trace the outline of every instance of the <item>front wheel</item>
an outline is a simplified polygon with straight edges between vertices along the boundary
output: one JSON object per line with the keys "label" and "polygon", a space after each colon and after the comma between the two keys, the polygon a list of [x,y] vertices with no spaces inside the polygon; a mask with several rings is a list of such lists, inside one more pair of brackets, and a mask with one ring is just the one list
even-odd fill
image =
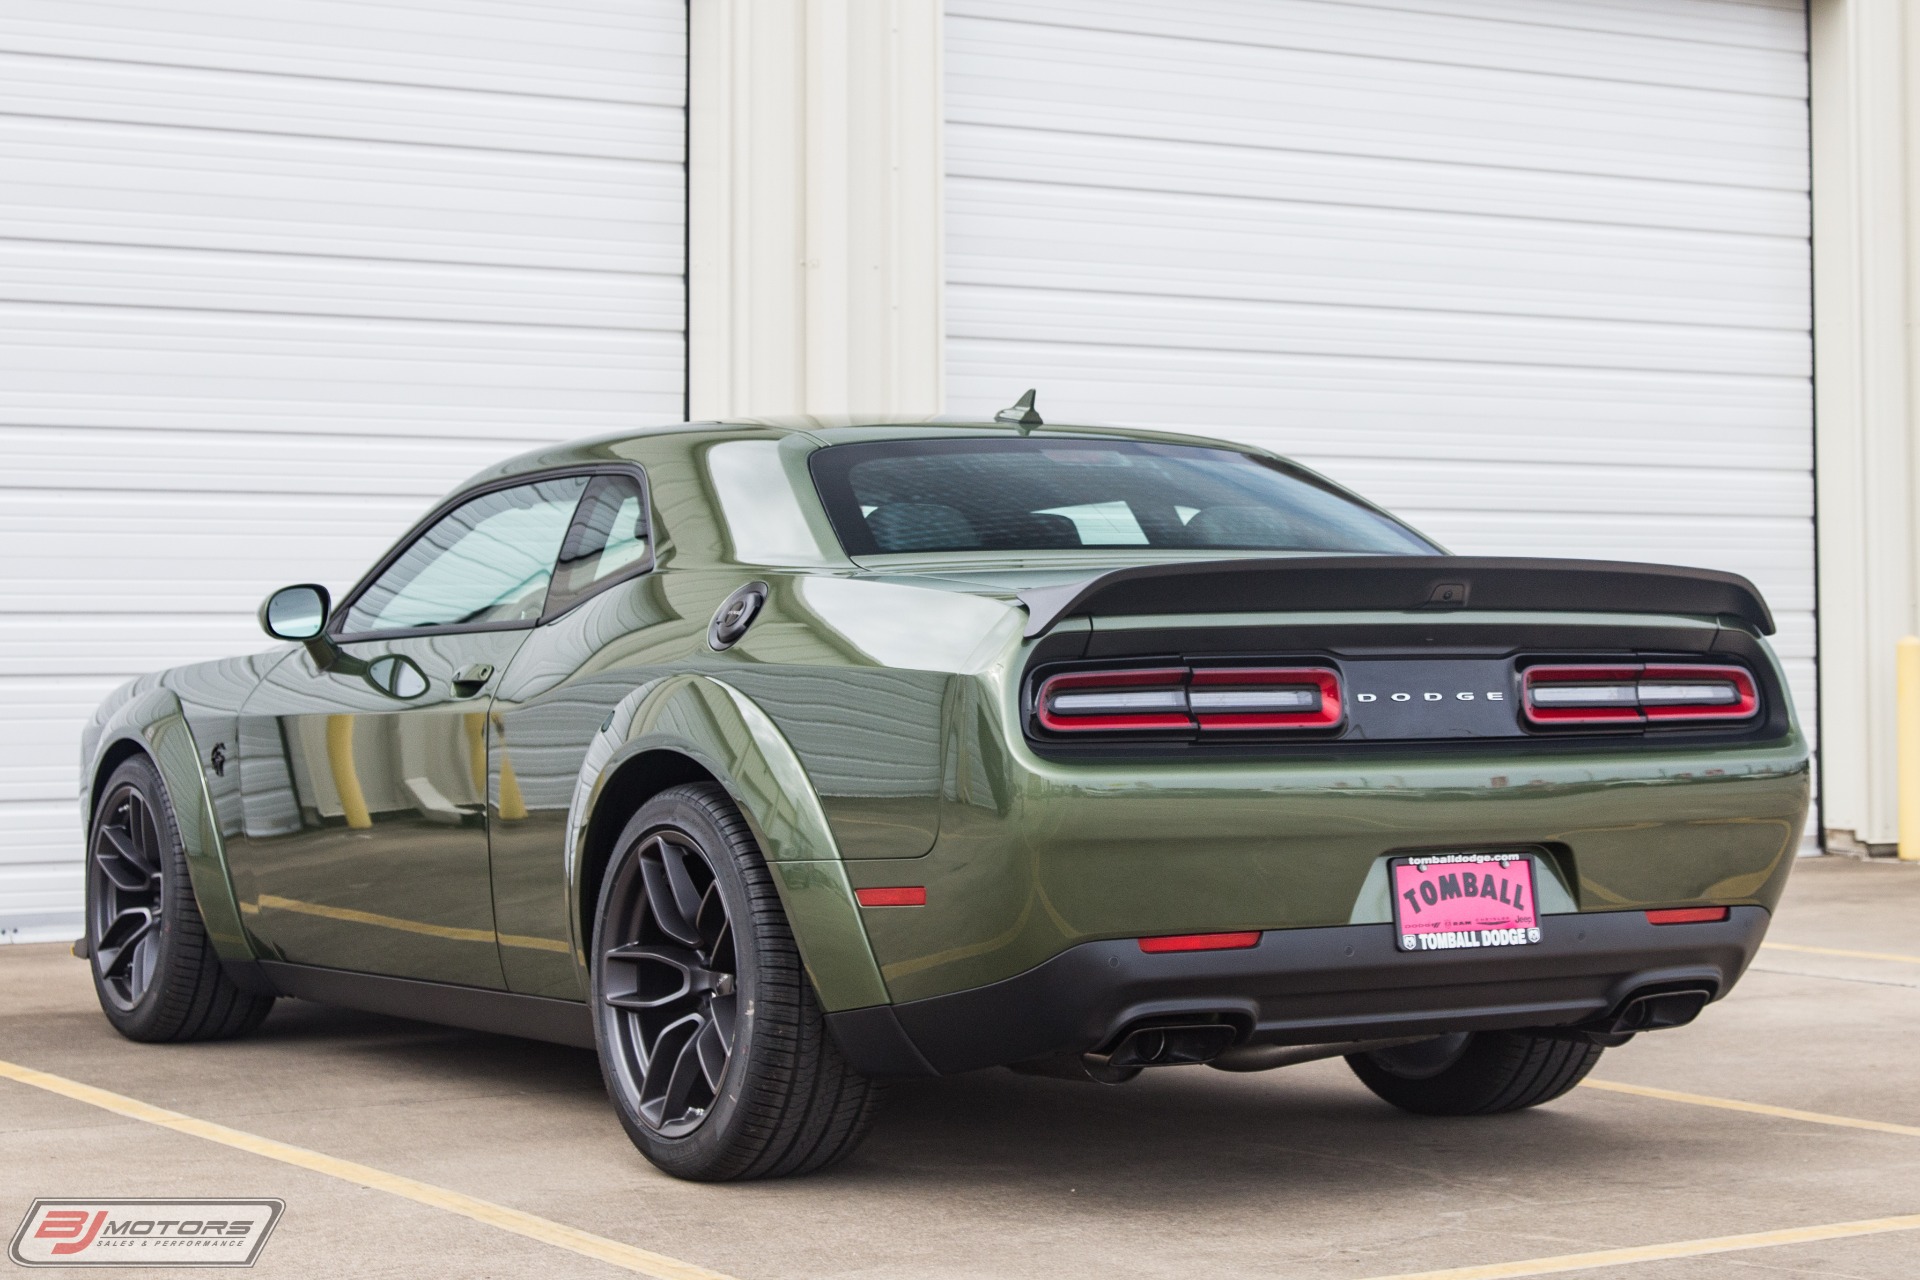
{"label": "front wheel", "polygon": [[252,1031],[266,1016],[274,1000],[241,990],[222,970],[194,897],[184,851],[165,786],[156,768],[142,755],[124,761],[104,783],[90,829],[86,883],[87,946],[98,999],[109,1022],[128,1039],[147,1042],[199,1041],[234,1037]]}
{"label": "front wheel", "polygon": [[1585,1042],[1520,1031],[1497,1031],[1453,1034],[1398,1047],[1347,1056],[1347,1063],[1363,1083],[1382,1099],[1406,1111],[1429,1115],[1488,1115],[1524,1109],[1556,1099],[1575,1087],[1596,1064],[1603,1049]]}
{"label": "front wheel", "polygon": [[746,824],[723,790],[711,784],[689,784],[665,790],[639,810],[620,835],[598,899],[591,973],[595,1035],[606,1084],[622,1125],[643,1155],[667,1173],[692,1180],[719,1181],[809,1173],[842,1159],[865,1137],[881,1087],[850,1069],[832,1042],[765,863]]}

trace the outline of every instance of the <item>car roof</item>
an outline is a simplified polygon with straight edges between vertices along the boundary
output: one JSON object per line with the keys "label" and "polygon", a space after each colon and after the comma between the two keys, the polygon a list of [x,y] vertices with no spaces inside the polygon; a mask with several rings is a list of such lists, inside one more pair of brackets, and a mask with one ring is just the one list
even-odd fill
{"label": "car roof", "polygon": [[624,447],[671,437],[738,439],[744,434],[763,433],[772,437],[800,436],[813,440],[821,447],[902,439],[1031,436],[1037,438],[1109,439],[1218,447],[1262,455],[1266,451],[1240,443],[1186,432],[1089,424],[1050,423],[1026,429],[1011,424],[957,416],[795,415],[700,420],[632,429],[535,449],[488,467],[461,486],[562,467],[635,458],[635,451]]}

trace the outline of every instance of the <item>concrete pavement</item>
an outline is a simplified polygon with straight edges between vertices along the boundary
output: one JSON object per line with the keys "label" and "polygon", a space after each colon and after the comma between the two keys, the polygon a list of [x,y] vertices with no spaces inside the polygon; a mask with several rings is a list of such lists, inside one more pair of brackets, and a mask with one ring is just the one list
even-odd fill
{"label": "concrete pavement", "polygon": [[[84,965],[57,946],[0,947],[0,1058],[226,1126],[444,1187],[745,1280],[812,1277],[1374,1277],[1920,1213],[1920,1135],[1870,1131],[1593,1088],[1523,1115],[1473,1120],[1419,1120],[1380,1104],[1336,1061],[1250,1076],[1179,1067],[1114,1089],[994,1072],[897,1088],[870,1141],[842,1168],[808,1179],[736,1186],[686,1185],[654,1172],[627,1143],[608,1109],[590,1053],[283,1001],[256,1037],[227,1045],[158,1047],[122,1042],[99,1015]],[[1823,860],[1801,864],[1755,971],[1694,1027],[1648,1036],[1604,1055],[1596,1079],[1920,1128],[1920,866]],[[263,1276],[616,1276],[620,1268],[469,1218],[0,1079],[0,1228],[10,1235],[34,1196],[279,1196],[288,1207],[256,1270]],[[1920,1229],[1614,1266],[1586,1274],[1650,1278],[1736,1275],[1910,1277],[1920,1272]]]}

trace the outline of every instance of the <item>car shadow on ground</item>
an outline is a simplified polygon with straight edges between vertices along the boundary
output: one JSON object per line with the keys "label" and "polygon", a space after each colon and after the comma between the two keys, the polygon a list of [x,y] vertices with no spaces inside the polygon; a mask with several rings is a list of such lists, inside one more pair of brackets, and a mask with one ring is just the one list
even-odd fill
{"label": "car shadow on ground", "polygon": [[941,1081],[896,1084],[871,1139],[834,1176],[852,1186],[882,1183],[893,1189],[999,1184],[1009,1191],[1087,1202],[1089,1194],[1139,1206],[1141,1185],[1167,1210],[1202,1202],[1217,1209],[1237,1201],[1267,1206],[1288,1190],[1337,1195],[1382,1191],[1387,1183],[1413,1194],[1471,1189],[1497,1199],[1523,1198],[1538,1184],[1619,1161],[1632,1165],[1642,1156],[1638,1141],[1589,1116],[1550,1106],[1517,1115],[1460,1119],[1407,1116],[1372,1097],[1338,1062],[1246,1076],[1197,1067],[1163,1069],[1122,1086],[1081,1084],[992,1071]]}
{"label": "car shadow on ground", "polygon": [[[1373,1097],[1336,1061],[1264,1073],[1230,1074],[1203,1067],[1161,1069],[1116,1087],[987,1070],[942,1080],[893,1082],[869,1140],[842,1165],[804,1180],[730,1188],[729,1194],[780,1197],[829,1181],[842,1190],[886,1200],[945,1192],[1001,1194],[1092,1208],[1104,1201],[1137,1212],[1144,1185],[1160,1210],[1272,1208],[1276,1196],[1292,1200],[1397,1192],[1451,1196],[1470,1190],[1484,1203],[1529,1201],[1543,1185],[1618,1167],[1624,1181],[1647,1160],[1644,1131],[1637,1136],[1564,1102],[1509,1116],[1457,1119],[1407,1116]],[[601,1111],[610,1154],[652,1177],[620,1134],[592,1052],[286,1000],[255,1036],[221,1049],[275,1056],[292,1046],[391,1076],[437,1079],[454,1093],[544,1095],[595,1130]]]}

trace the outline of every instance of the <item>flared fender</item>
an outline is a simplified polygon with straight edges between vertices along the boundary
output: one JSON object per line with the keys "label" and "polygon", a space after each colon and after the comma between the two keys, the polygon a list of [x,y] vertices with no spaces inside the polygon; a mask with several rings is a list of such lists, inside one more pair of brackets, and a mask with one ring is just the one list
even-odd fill
{"label": "flared fender", "polygon": [[830,1012],[887,1003],[888,994],[869,944],[845,869],[815,791],[796,753],[770,718],[745,695],[720,680],[700,675],[678,675],[644,685],[618,703],[590,746],[578,778],[568,816],[566,877],[575,957],[583,990],[589,989],[585,965],[589,940],[576,935],[590,911],[583,879],[588,832],[609,780],[627,763],[650,752],[671,752],[690,758],[721,782],[747,819],[770,868],[805,965],[824,1009]]}
{"label": "flared fender", "polygon": [[184,849],[192,888],[209,937],[222,961],[253,960],[254,952],[243,928],[211,795],[199,763],[201,757],[176,693],[146,677],[127,687],[127,694],[96,727],[90,727],[85,739],[80,813],[84,840],[96,799],[93,790],[102,763],[125,744],[135,745],[151,758],[163,779]]}

